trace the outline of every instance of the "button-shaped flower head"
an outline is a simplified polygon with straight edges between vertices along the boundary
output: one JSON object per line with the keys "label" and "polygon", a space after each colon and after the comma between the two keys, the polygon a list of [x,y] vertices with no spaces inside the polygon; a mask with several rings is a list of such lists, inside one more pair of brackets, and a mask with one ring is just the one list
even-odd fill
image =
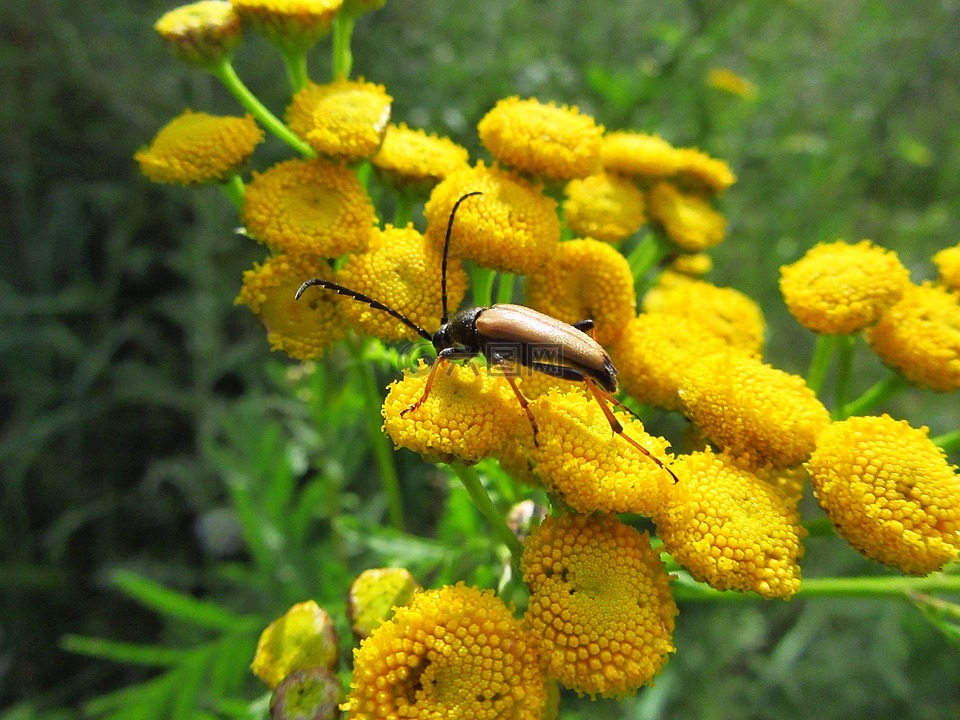
{"label": "button-shaped flower head", "polygon": [[955,291],[960,292],[960,244],[952,247],[942,250],[935,254],[932,259],[938,270],[938,279],[941,284]]}
{"label": "button-shaped flower head", "polygon": [[311,48],[318,40],[329,33],[333,20],[343,4],[343,0],[230,0],[236,10],[250,27],[263,35],[275,45],[288,54],[300,54]]}
{"label": "button-shaped flower head", "polygon": [[268,687],[273,688],[292,672],[312,667],[331,669],[336,665],[338,657],[338,641],[337,634],[330,616],[312,600],[293,605],[283,616],[270,623],[260,636],[251,669]]}
{"label": "button-shaped flower head", "polygon": [[649,538],[610,515],[571,514],[547,518],[525,542],[521,565],[523,577],[532,592],[524,620],[541,642],[541,656],[549,675],[582,695],[621,696],[634,692],[654,678],[674,650],[672,637],[677,609],[669,585],[669,577],[656,551],[650,548]]}
{"label": "button-shaped flower head", "polygon": [[611,173],[599,172],[584,178],[570,181],[564,189],[565,199],[563,203],[564,218],[567,225],[574,233],[611,243],[618,242],[636,233],[646,221],[644,195],[631,179]]}
{"label": "button-shaped flower head", "polygon": [[473,720],[539,720],[546,701],[544,676],[539,664],[533,637],[493,593],[459,585],[418,593],[408,606],[398,608],[393,618],[379,626],[354,652],[353,678],[348,698],[342,707],[353,720],[379,720],[383,718],[461,718]]}
{"label": "button-shaped flower head", "polygon": [[704,192],[710,194],[718,194],[723,192],[727,189],[736,181],[736,177],[726,162],[710,156],[697,148],[681,148],[676,150],[678,166],[674,180],[679,184],[695,192]]}
{"label": "button-shaped flower head", "polygon": [[153,27],[177,59],[199,67],[210,68],[222,61],[229,59],[242,39],[243,33],[241,18],[227,0],[200,0],[174,9],[164,14]]}
{"label": "button-shaped flower head", "polygon": [[711,207],[705,198],[698,194],[683,192],[670,182],[659,182],[650,189],[647,199],[649,216],[663,227],[669,239],[686,252],[699,252],[719,244],[724,238],[726,230],[726,221],[723,215]]}
{"label": "button-shaped flower head", "polygon": [[426,133],[422,130],[409,128],[403,123],[397,125],[389,125],[381,147],[372,160],[375,171],[384,183],[404,194],[420,197],[426,196],[440,182],[454,171],[467,168],[469,159],[468,151],[448,138]]}
{"label": "button-shaped flower head", "polygon": [[826,334],[851,334],[874,324],[884,310],[898,301],[910,283],[909,274],[895,253],[864,240],[852,245],[841,241],[818,244],[797,261],[781,268],[780,288],[788,309],[801,324],[813,331]]}
{"label": "button-shaped flower head", "polygon": [[216,116],[187,110],[160,130],[149,148],[137,152],[133,158],[139,163],[142,173],[154,182],[186,185],[202,184],[223,181],[243,165],[263,138],[263,133],[251,117]]}
{"label": "button-shaped flower head", "polygon": [[362,639],[367,637],[383,622],[392,618],[396,607],[405,606],[412,600],[414,594],[423,589],[409,571],[403,568],[377,568],[366,570],[356,577],[350,587],[348,597],[348,612],[352,630],[357,638]]}
{"label": "button-shaped flower head", "polygon": [[657,135],[628,131],[616,131],[605,134],[601,147],[601,156],[602,166],[608,171],[634,177],[639,180],[650,181],[671,176],[676,173],[679,167],[679,159],[675,148],[667,141]]}
{"label": "button-shaped flower head", "polygon": [[562,180],[586,176],[598,169],[600,147],[603,127],[597,125],[593,118],[580,112],[576,107],[558,106],[553,103],[542,103],[534,99],[523,100],[517,97],[511,97],[499,101],[478,123],[479,139],[499,162],[518,171],[545,179]]}
{"label": "button-shaped flower head", "polygon": [[853,417],[830,425],[820,436],[808,467],[816,497],[841,536],[867,557],[915,575],[933,572],[960,555],[960,480],[940,449],[929,439],[927,428],[913,428],[907,423],[884,415],[879,417]]}

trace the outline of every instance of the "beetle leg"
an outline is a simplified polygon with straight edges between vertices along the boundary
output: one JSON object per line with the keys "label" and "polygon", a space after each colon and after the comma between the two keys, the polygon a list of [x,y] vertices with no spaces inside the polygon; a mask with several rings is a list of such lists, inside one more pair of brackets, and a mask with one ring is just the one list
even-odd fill
{"label": "beetle leg", "polygon": [[636,441],[625,433],[624,433],[622,424],[616,419],[612,411],[605,402],[606,399],[613,399],[611,395],[600,388],[596,384],[591,378],[585,377],[584,382],[601,407],[614,433],[618,434],[639,450],[661,468],[670,474],[675,483],[680,481],[677,477],[664,463]]}
{"label": "beetle leg", "polygon": [[468,359],[476,356],[476,353],[471,352],[458,348],[447,348],[439,352],[433,364],[425,385],[424,392],[420,399],[411,406],[400,412],[401,417],[418,408],[426,401],[432,389],[436,373],[441,365],[449,361],[457,359]]}
{"label": "beetle leg", "polygon": [[574,322],[572,326],[578,330],[585,333],[590,335],[592,337],[594,336],[592,332],[595,326],[595,323],[593,319],[586,319],[575,323]]}
{"label": "beetle leg", "polygon": [[520,390],[512,376],[506,373],[504,376],[517,398],[521,406],[528,418],[532,427],[533,433],[534,446],[539,447],[538,436],[539,430],[538,425],[527,400]]}

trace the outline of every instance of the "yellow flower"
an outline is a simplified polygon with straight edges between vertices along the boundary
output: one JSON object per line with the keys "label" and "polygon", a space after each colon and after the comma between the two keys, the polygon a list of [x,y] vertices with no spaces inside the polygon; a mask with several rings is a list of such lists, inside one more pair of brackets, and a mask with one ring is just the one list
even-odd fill
{"label": "yellow flower", "polygon": [[620,337],[610,348],[612,358],[619,372],[619,379],[624,389],[639,402],[671,410],[681,409],[677,390],[685,372],[701,356],[723,350],[728,347],[727,342],[702,323],[689,317],[644,312],[629,322]]}
{"label": "yellow flower", "polygon": [[187,110],[162,128],[155,137],[150,148],[137,152],[134,157],[139,164],[143,174],[155,182],[189,185],[223,181],[245,163],[263,138],[263,133],[250,115],[244,117],[216,116]]}
{"label": "yellow flower", "polygon": [[247,188],[242,216],[247,232],[276,252],[313,258],[333,258],[349,252],[363,251],[367,246],[371,230],[376,220],[373,205],[354,173],[346,166],[322,160],[288,160],[274,166],[262,174],[255,173]]}
{"label": "yellow flower", "polygon": [[713,333],[721,337],[732,347],[740,349],[749,354],[760,355],[763,347],[765,323],[760,306],[740,291],[727,287],[719,287],[703,281],[688,280],[665,287],[654,288],[644,298],[643,309],[649,312],[688,317],[709,327]]}
{"label": "yellow flower", "polygon": [[781,467],[797,465],[807,459],[813,450],[817,434],[829,423],[829,413],[802,378],[772,367],[739,351],[727,351],[700,358],[688,369],[681,384],[680,396],[685,412],[715,444],[736,456],[746,456]]}
{"label": "yellow flower", "polygon": [[468,192],[481,191],[483,195],[466,200],[457,212],[450,250],[452,256],[471,260],[484,267],[520,274],[529,274],[541,267],[555,250],[560,234],[560,225],[556,213],[556,201],[544,195],[538,187],[496,166],[486,167],[481,161],[477,166],[453,172],[435,188],[424,208],[427,225],[426,235],[438,248],[442,247],[451,209],[457,200]]}
{"label": "yellow flower", "polygon": [[709,254],[701,252],[702,253],[683,254],[677,255],[669,265],[669,270],[682,275],[693,277],[700,277],[710,272],[713,268],[713,261]]}
{"label": "yellow flower", "polygon": [[295,293],[305,280],[315,277],[333,280],[332,271],[322,263],[313,264],[283,255],[275,255],[262,264],[244,273],[243,286],[235,302],[248,305],[252,311],[264,324],[268,332],[268,340],[273,350],[282,350],[292,357],[303,360],[321,357],[325,349],[344,336],[342,300],[334,293],[328,291],[311,293],[300,300],[295,300]]}
{"label": "yellow flower", "polygon": [[268,687],[273,688],[292,672],[311,667],[320,667],[331,669],[336,665],[338,657],[338,638],[333,622],[328,614],[313,601],[306,601],[294,605],[282,616],[271,623],[260,635],[251,669]]}
{"label": "yellow flower", "polygon": [[329,33],[333,20],[343,4],[343,0],[231,0],[234,7],[246,23],[284,51],[293,54],[300,54],[312,47],[318,40]]}
{"label": "yellow flower", "polygon": [[541,653],[548,672],[566,687],[592,696],[617,697],[633,693],[653,678],[675,650],[672,639],[677,609],[669,585],[669,577],[656,551],[651,549],[648,536],[620,522],[615,516],[569,514],[547,518],[526,540],[520,567],[532,593],[524,620],[541,642]]}
{"label": "yellow flower", "polygon": [[616,249],[609,245],[592,239],[580,239],[560,243],[553,255],[539,270],[528,278],[526,293],[527,304],[534,309],[570,324],[587,319],[594,319],[597,340],[604,345],[614,342],[635,314],[636,299],[633,278],[628,262]]}
{"label": "yellow flower", "polygon": [[938,279],[941,284],[955,291],[960,292],[960,244],[940,251],[933,256],[933,261],[938,269],[939,275]]}
{"label": "yellow flower", "polygon": [[754,100],[757,94],[757,88],[755,84],[727,68],[721,68],[720,67],[710,69],[707,74],[706,82],[711,87],[737,96],[747,100]]}
{"label": "yellow flower", "polygon": [[945,392],[960,389],[960,295],[941,286],[925,283],[920,286],[909,286],[899,302],[885,312],[868,335],[869,344],[885,363],[897,369],[912,382],[923,387]]}
{"label": "yellow flower", "polygon": [[353,678],[348,698],[342,707],[353,720],[379,720],[383,718],[461,718],[473,720],[539,720],[545,704],[545,679],[538,661],[533,638],[492,591],[483,591],[460,584],[417,594],[409,606],[398,608],[393,619],[382,624],[354,652]]}
{"label": "yellow flower", "polygon": [[884,415],[880,417],[853,417],[830,425],[820,436],[808,466],[816,497],[841,536],[867,557],[913,574],[926,574],[937,570],[960,554],[960,483],[954,468],[947,463],[944,453],[929,439],[927,427],[917,428]]}
{"label": "yellow flower", "polygon": [[523,413],[517,399],[505,379],[482,367],[443,362],[436,372],[433,386],[427,400],[418,408],[405,412],[422,397],[430,373],[421,360],[418,370],[405,373],[402,379],[391,384],[382,408],[384,430],[398,447],[406,447],[432,462],[450,462],[455,459],[467,464],[475,463],[484,458],[494,456],[513,436],[529,431],[529,422]]}
{"label": "yellow flower", "polygon": [[658,535],[671,555],[696,578],[719,590],[754,591],[767,598],[789,597],[799,589],[801,572],[798,563],[803,554],[802,538],[805,534],[796,507],[785,502],[773,487],[729,456],[707,450],[677,457],[675,466],[682,481],[670,488],[671,497],[655,520]]}
{"label": "yellow flower", "polygon": [[781,267],[780,288],[788,309],[801,324],[813,331],[826,334],[851,334],[874,324],[884,310],[897,302],[909,284],[909,273],[895,253],[864,240],[853,245],[842,242],[822,243],[815,246],[796,262]]}
{"label": "yellow flower", "polygon": [[178,60],[202,67],[210,67],[223,60],[230,58],[242,39],[243,31],[240,17],[227,0],[202,0],[170,10],[158,20],[154,28]]}
{"label": "yellow flower", "polygon": [[499,101],[478,123],[479,139],[498,161],[519,171],[541,177],[560,180],[587,176],[598,168],[600,147],[603,127],[597,125],[592,117],[580,113],[576,107],[557,106],[553,103],[542,103],[534,99],[523,100],[514,96]]}
{"label": "yellow flower", "polygon": [[661,182],[654,185],[648,193],[648,212],[651,218],[661,224],[671,240],[683,250],[689,252],[700,252],[716,245],[723,240],[726,229],[726,222],[724,216],[712,208],[701,195],[683,193],[672,184],[667,182]]}
{"label": "yellow flower", "polygon": [[726,162],[711,157],[697,148],[682,148],[676,150],[678,166],[676,172],[675,181],[687,187],[691,190],[715,194],[725,192],[737,179]]}
{"label": "yellow flower", "polygon": [[[608,421],[597,401],[579,389],[564,393],[555,388],[529,403],[539,429],[538,445],[533,446],[532,435],[523,443],[535,475],[545,487],[578,512],[589,513],[597,510],[616,513],[629,512],[651,515],[659,508],[666,489],[673,481],[670,474],[612,430]],[[668,441],[645,432],[642,422],[619,412],[617,418],[623,426],[623,432],[667,465],[672,461],[667,454]]]}
{"label": "yellow flower", "polygon": [[652,180],[668,177],[676,173],[679,166],[679,160],[674,147],[660,136],[630,131],[618,131],[605,134],[601,147],[601,157],[602,165],[605,170],[623,175],[633,176],[639,179]]}
{"label": "yellow flower", "polygon": [[563,204],[564,216],[567,226],[575,233],[607,242],[618,242],[636,233],[646,220],[644,210],[645,204],[644,195],[630,179],[610,173],[600,172],[584,178],[570,181],[565,188],[566,199]]}
{"label": "yellow flower", "polygon": [[410,572],[403,568],[379,568],[366,570],[356,577],[350,587],[348,595],[348,614],[353,632],[358,639],[367,638],[377,626],[393,617],[395,608],[409,604],[415,594],[423,589]]}
{"label": "yellow flower", "polygon": [[[338,272],[338,282],[399,311],[421,327],[431,332],[439,328],[442,314],[441,289],[441,251],[423,237],[411,224],[402,229],[387,225],[384,230],[373,228],[368,249],[365,253],[350,256],[348,261]],[[345,306],[345,310],[354,325],[366,333],[388,342],[403,339],[416,340],[418,336],[409,328],[385,313],[358,302],[353,302]],[[465,273],[457,262],[448,263],[447,281],[448,307],[456,309],[465,295],[467,282]]]}
{"label": "yellow flower", "polygon": [[391,112],[392,97],[387,94],[383,86],[359,80],[355,81],[340,79],[328,84],[307,83],[294,97],[286,112],[287,123],[293,131],[304,138],[318,154],[350,162],[364,160],[376,154],[384,139]]}
{"label": "yellow flower", "polygon": [[371,161],[378,175],[385,184],[398,190],[416,196],[424,196],[453,171],[466,168],[469,158],[468,151],[448,138],[428,135],[421,130],[410,129],[403,122],[399,125],[389,125],[381,147]]}

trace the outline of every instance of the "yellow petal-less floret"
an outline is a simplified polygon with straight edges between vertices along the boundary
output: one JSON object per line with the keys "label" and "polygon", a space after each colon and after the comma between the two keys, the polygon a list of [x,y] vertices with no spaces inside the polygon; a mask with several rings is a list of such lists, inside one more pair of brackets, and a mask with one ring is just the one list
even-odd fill
{"label": "yellow petal-less floret", "polygon": [[938,285],[926,283],[908,287],[899,301],[885,312],[875,326],[868,332],[867,339],[872,348],[886,364],[898,370],[910,381],[922,387],[944,392],[960,390],[960,294]]}
{"label": "yellow petal-less floret", "polygon": [[300,54],[311,48],[318,40],[329,33],[334,18],[343,4],[343,0],[231,0],[232,4],[245,23],[258,32],[262,34],[278,47],[291,54]]}
{"label": "yellow petal-less floret", "polygon": [[688,317],[701,323],[723,339],[732,347],[740,349],[749,354],[758,355],[762,352],[765,329],[765,323],[760,306],[745,294],[733,288],[716,286],[707,282],[688,280],[652,290],[644,297],[643,309],[649,312]]}
{"label": "yellow petal-less floret", "polygon": [[303,360],[320,358],[327,347],[343,337],[345,332],[342,299],[332,292],[322,291],[308,293],[300,300],[295,300],[295,293],[305,280],[315,277],[332,280],[333,272],[324,264],[307,262],[302,258],[275,255],[262,264],[244,273],[242,290],[234,302],[238,304],[247,304],[268,330],[267,338],[273,350],[282,350],[292,357]]}
{"label": "yellow petal-less floret", "polygon": [[441,181],[454,171],[467,168],[469,159],[468,151],[448,138],[426,133],[418,129],[411,129],[402,123],[398,125],[389,125],[381,147],[372,160],[375,171],[384,183],[400,192],[420,197],[425,196]]}
{"label": "yellow petal-less floret", "polygon": [[354,652],[353,676],[347,701],[341,706],[352,720],[380,720],[391,718],[498,720],[540,720],[546,702],[545,683],[532,636],[491,591],[483,591],[459,584],[417,594],[408,606],[398,608],[394,617],[377,628]]}
{"label": "yellow petal-less floret", "polygon": [[322,160],[294,160],[279,163],[261,174],[255,173],[246,190],[242,216],[247,232],[275,252],[314,259],[337,257],[346,253],[363,251],[366,247],[376,218],[372,203],[354,173],[346,166]]}
{"label": "yellow petal-less floret", "polygon": [[610,173],[600,172],[581,179],[572,180],[566,186],[564,191],[566,198],[563,203],[564,218],[567,225],[574,233],[610,243],[618,242],[636,233],[646,221],[644,195],[630,179]]}
{"label": "yellow petal-less floret", "polygon": [[580,112],[576,107],[558,106],[553,103],[542,103],[534,99],[521,99],[514,96],[499,101],[478,123],[479,139],[499,162],[521,172],[548,179],[561,180],[587,176],[598,168],[600,147],[603,127],[597,125],[593,118]]}
{"label": "yellow petal-less floret", "polygon": [[287,122],[292,130],[305,139],[318,154],[350,162],[364,160],[376,154],[383,142],[391,113],[392,99],[383,86],[359,80],[354,81],[341,79],[328,84],[307,83],[294,97],[286,112]]}
{"label": "yellow petal-less floret", "polygon": [[201,0],[169,10],[155,23],[154,28],[177,59],[196,66],[209,67],[231,56],[243,37],[242,20],[227,0]]}
{"label": "yellow petal-less floret", "polygon": [[697,148],[681,148],[676,150],[678,165],[674,180],[690,190],[716,194],[722,193],[736,181],[736,177],[726,162],[712,157]]}
{"label": "yellow petal-less floret", "polygon": [[[546,488],[580,513],[598,511],[619,513],[628,512],[651,515],[659,508],[667,486],[673,482],[670,474],[612,430],[608,421],[597,401],[578,389],[566,393],[555,388],[529,403],[539,429],[538,444],[534,445],[531,438],[525,442],[526,453],[535,475]],[[670,464],[667,440],[646,433],[640,420],[618,413],[624,432],[666,465]]]}
{"label": "yellow petal-less floret", "polygon": [[[338,272],[338,282],[346,287],[366,295],[398,311],[429,332],[434,332],[440,325],[442,309],[441,294],[441,277],[442,253],[410,224],[405,228],[397,228],[387,225],[384,230],[373,228],[368,249],[365,253],[350,256],[348,261]],[[415,340],[419,337],[414,331],[386,313],[355,301],[345,306],[345,311],[353,324],[363,332],[388,342],[403,339]],[[457,309],[466,292],[466,274],[457,262],[448,263],[447,274],[448,307]]]}
{"label": "yellow petal-less floret", "polygon": [[251,669],[268,687],[274,688],[291,673],[305,668],[320,667],[331,670],[336,664],[338,657],[338,638],[331,616],[313,601],[306,601],[294,605],[281,617],[273,621],[260,635]]}
{"label": "yellow petal-less floret", "polygon": [[483,368],[444,362],[436,372],[433,386],[427,400],[418,408],[400,415],[422,398],[430,370],[421,362],[417,370],[405,372],[402,379],[391,384],[382,408],[384,430],[398,447],[405,447],[424,456],[428,461],[449,462],[456,459],[466,464],[473,464],[486,457],[495,456],[510,439],[524,432],[530,432],[528,420],[524,417],[517,399],[505,379]]}
{"label": "yellow petal-less floret", "polygon": [[681,254],[675,257],[668,267],[667,271],[694,278],[698,278],[704,276],[713,269],[713,261],[709,254],[705,253],[690,253],[686,254]]}
{"label": "yellow petal-less floret", "polygon": [[723,91],[747,100],[755,99],[758,91],[754,83],[729,69],[721,67],[716,67],[709,70],[706,77],[706,84],[715,89]]}
{"label": "yellow petal-less floret", "polygon": [[134,159],[139,163],[142,173],[154,182],[187,185],[202,184],[222,181],[244,164],[265,136],[250,115],[243,117],[216,116],[187,110],[160,130],[149,148],[136,152]]}
{"label": "yellow petal-less floret", "polygon": [[798,562],[803,554],[802,539],[805,533],[795,506],[786,502],[771,485],[728,456],[707,450],[679,456],[674,465],[681,482],[670,488],[670,497],[655,520],[658,534],[670,554],[697,579],[719,590],[754,591],[767,598],[788,598],[800,588],[801,571]]}
{"label": "yellow petal-less floret", "polygon": [[657,182],[649,191],[647,198],[649,216],[663,227],[671,241],[687,252],[700,252],[718,244],[723,240],[726,230],[726,221],[723,215],[711,207],[702,195],[682,192],[670,182]]}
{"label": "yellow petal-less floret", "polygon": [[540,188],[496,166],[488,167],[481,162],[476,166],[452,173],[434,189],[424,209],[427,225],[426,235],[438,248],[442,248],[450,213],[457,200],[466,193],[478,191],[484,194],[466,200],[459,208],[454,225],[450,252],[452,256],[471,260],[484,267],[520,274],[530,274],[543,265],[556,248],[560,235],[560,225],[556,213],[557,202],[542,193]]}
{"label": "yellow petal-less floret", "polygon": [[561,242],[548,262],[528,278],[526,289],[526,302],[530,307],[569,324],[588,319],[594,320],[597,341],[605,346],[615,341],[635,315],[636,300],[633,277],[628,263],[624,256],[609,244],[588,238]]}
{"label": "yellow petal-less floret", "polygon": [[938,270],[938,281],[943,285],[955,291],[960,292],[960,244],[940,251],[935,254],[932,259]]}
{"label": "yellow petal-less floret", "polygon": [[377,626],[393,617],[395,608],[409,604],[415,593],[423,590],[412,574],[406,568],[375,568],[363,571],[351,584],[348,595],[347,612],[354,635],[359,639],[367,638]]}
{"label": "yellow petal-less floret", "polygon": [[675,148],[667,141],[657,135],[628,131],[609,132],[604,136],[600,151],[602,165],[607,171],[634,177],[640,180],[655,180],[671,176],[677,172],[680,159]]}
{"label": "yellow petal-less floret", "polygon": [[775,368],[739,351],[728,350],[698,359],[686,372],[681,383],[680,396],[684,411],[712,442],[736,456],[746,456],[781,467],[793,466],[805,461],[813,450],[817,434],[829,423],[829,413],[802,378]]}
{"label": "yellow petal-less floret", "polygon": [[678,391],[684,375],[692,364],[700,357],[729,348],[727,342],[708,327],[693,318],[656,313],[642,313],[628,323],[617,342],[610,346],[611,357],[619,372],[618,379],[623,388],[639,402],[677,411],[681,407]]}
{"label": "yellow petal-less floret", "polygon": [[909,274],[895,253],[864,240],[852,245],[844,242],[820,243],[810,250],[798,261],[781,267],[780,288],[788,309],[801,324],[813,331],[826,334],[851,334],[874,324],[884,310],[897,302],[910,283]]}
{"label": "yellow petal-less floret", "polygon": [[556,678],[566,687],[591,696],[618,697],[635,692],[653,679],[675,650],[672,639],[677,609],[669,585],[669,577],[656,551],[651,549],[648,537],[611,516],[570,514],[548,518],[526,539],[521,564],[524,579],[532,591],[524,621],[540,639],[542,657],[548,674]]}
{"label": "yellow petal-less floret", "polygon": [[865,556],[912,574],[927,574],[960,557],[960,479],[947,461],[943,451],[930,440],[927,428],[913,428],[907,422],[884,415],[879,417],[853,417],[830,425],[818,438],[817,447],[807,464],[816,497],[840,535]]}

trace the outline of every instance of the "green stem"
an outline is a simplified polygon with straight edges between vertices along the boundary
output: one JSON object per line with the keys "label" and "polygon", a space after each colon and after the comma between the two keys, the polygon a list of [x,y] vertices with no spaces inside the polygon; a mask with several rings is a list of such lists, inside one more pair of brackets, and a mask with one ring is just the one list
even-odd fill
{"label": "green stem", "polygon": [[231,63],[227,59],[211,69],[212,74],[230,91],[242,106],[264,127],[303,156],[315,159],[316,153],[309,145],[293,132],[266,107],[260,101],[245,85],[236,73]]}
{"label": "green stem", "polygon": [[351,37],[356,20],[347,13],[341,12],[336,16],[333,26],[333,54],[332,63],[334,79],[345,79],[349,77],[352,67]]}
{"label": "green stem", "polygon": [[[358,346],[354,338],[350,337],[348,341],[361,381],[365,400],[368,410],[365,414],[367,428],[384,492],[387,498],[390,526],[397,530],[404,531],[404,518],[403,505],[398,474],[394,462],[394,455],[390,442],[381,429],[380,409],[382,405],[382,398],[376,382],[373,365],[363,360],[362,348]],[[376,409],[376,414],[372,413],[369,408]]]}
{"label": "green stem", "polygon": [[836,335],[819,334],[816,338],[816,342],[813,356],[807,376],[807,385],[818,395],[822,390],[836,344]]}
{"label": "green stem", "polygon": [[857,415],[862,415],[909,385],[908,381],[897,373],[892,372],[887,377],[877,382],[858,397],[846,404],[843,410],[843,418]]}
{"label": "green stem", "polygon": [[242,210],[245,194],[245,187],[242,178],[236,173],[231,173],[220,185],[223,192],[238,210]]}
{"label": "green stem", "polygon": [[450,466],[461,481],[471,497],[478,510],[486,518],[492,529],[496,538],[507,547],[511,554],[511,563],[517,576],[520,578],[519,561],[523,551],[522,545],[490,498],[482,484],[475,468],[465,466],[459,463],[454,463]]}
{"label": "green stem", "polygon": [[511,273],[501,272],[498,277],[496,300],[498,304],[509,303],[512,301],[513,291],[515,279],[515,275]]}
{"label": "green stem", "polygon": [[282,55],[285,65],[289,82],[294,94],[300,91],[307,83],[309,79],[307,64],[307,55],[305,50],[300,49],[296,50],[286,49],[282,51]]}
{"label": "green stem", "polygon": [[834,405],[832,414],[833,420],[841,420],[848,416],[845,413],[851,375],[853,355],[856,340],[856,336],[850,335],[838,336],[837,343],[838,350],[837,373],[835,387]]}
{"label": "green stem", "polygon": [[960,429],[943,434],[933,438],[932,441],[938,446],[946,452],[951,452],[960,448]]}
{"label": "green stem", "polygon": [[402,193],[397,196],[396,206],[392,223],[395,228],[404,228],[411,222],[413,214],[413,208],[416,201],[412,196]]}
{"label": "green stem", "polygon": [[636,284],[664,257],[665,251],[655,234],[648,231],[626,257]]}
{"label": "green stem", "polygon": [[471,283],[473,301],[474,307],[486,307],[492,305],[492,289],[495,276],[495,271],[479,266],[474,263],[470,263],[469,271]]}

